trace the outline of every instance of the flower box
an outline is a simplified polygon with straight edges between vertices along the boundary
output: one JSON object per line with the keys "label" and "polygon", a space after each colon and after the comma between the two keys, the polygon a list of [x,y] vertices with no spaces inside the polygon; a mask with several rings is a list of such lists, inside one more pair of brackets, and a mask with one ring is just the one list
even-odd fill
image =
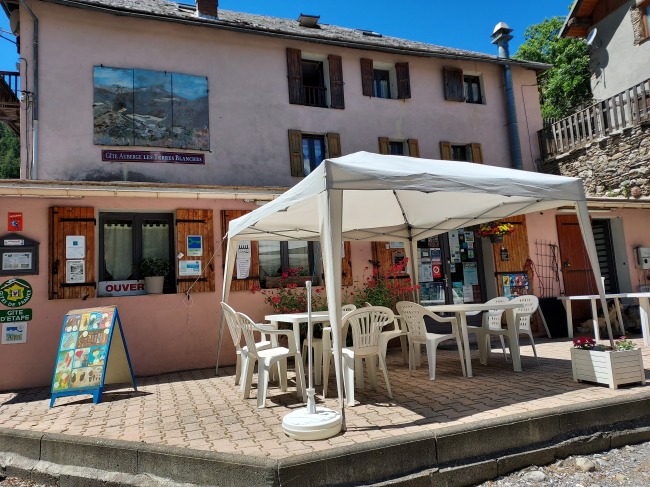
{"label": "flower box", "polygon": [[311,280],[310,276],[289,276],[285,277],[277,276],[270,277],[266,277],[266,287],[270,289],[275,288],[287,287],[289,285],[299,287],[305,287],[305,282]]}
{"label": "flower box", "polygon": [[620,385],[640,382],[645,385],[645,372],[643,364],[641,349],[608,351],[601,351],[572,348],[571,353],[572,368],[574,381],[578,382],[583,381],[593,382],[607,385],[615,390]]}

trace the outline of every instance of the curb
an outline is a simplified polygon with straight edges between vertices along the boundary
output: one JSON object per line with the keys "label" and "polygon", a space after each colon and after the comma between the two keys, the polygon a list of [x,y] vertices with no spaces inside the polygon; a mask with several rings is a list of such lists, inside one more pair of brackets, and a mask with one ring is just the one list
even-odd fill
{"label": "curb", "polygon": [[292,487],[364,484],[368,485],[405,486],[469,485],[488,480],[531,465],[543,465],[571,455],[592,453],[650,440],[650,394],[642,398],[602,400],[571,408],[558,408],[405,435],[276,460],[267,458],[196,450],[169,446],[0,428],[0,465],[0,474],[23,477],[63,487],[128,485],[151,486],[238,486],[243,485]]}

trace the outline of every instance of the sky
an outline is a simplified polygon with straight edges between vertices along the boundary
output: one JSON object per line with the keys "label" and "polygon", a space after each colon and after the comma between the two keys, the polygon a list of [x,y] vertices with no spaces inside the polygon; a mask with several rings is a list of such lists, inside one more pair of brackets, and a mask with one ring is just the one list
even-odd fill
{"label": "sky", "polygon": [[[320,16],[320,22],[358,29],[372,30],[387,36],[397,37],[455,48],[497,55],[496,46],[492,45],[490,36],[495,25],[501,21],[505,22],[514,30],[510,48],[511,54],[515,53],[518,47],[524,40],[524,32],[527,27],[554,16],[567,16],[571,0],[544,0],[540,2],[525,0],[466,0],[462,1],[436,0],[329,0],[325,1],[303,0],[219,0],[219,8],[257,14],[296,19],[300,13]],[[0,70],[14,70],[18,57],[14,44],[0,37]],[[0,9],[0,36],[14,38],[3,31],[9,31],[8,20]],[[181,3],[195,4],[193,0],[185,0]]]}

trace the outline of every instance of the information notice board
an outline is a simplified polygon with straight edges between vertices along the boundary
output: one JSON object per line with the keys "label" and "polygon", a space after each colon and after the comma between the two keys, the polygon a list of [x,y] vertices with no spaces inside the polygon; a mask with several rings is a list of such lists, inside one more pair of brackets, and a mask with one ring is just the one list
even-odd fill
{"label": "information notice board", "polygon": [[52,383],[50,408],[52,407],[56,398],[81,394],[92,394],[94,404],[100,403],[105,384],[131,383],[136,391],[137,388],[117,308],[113,306],[70,310],[64,317],[60,342],[57,355]]}

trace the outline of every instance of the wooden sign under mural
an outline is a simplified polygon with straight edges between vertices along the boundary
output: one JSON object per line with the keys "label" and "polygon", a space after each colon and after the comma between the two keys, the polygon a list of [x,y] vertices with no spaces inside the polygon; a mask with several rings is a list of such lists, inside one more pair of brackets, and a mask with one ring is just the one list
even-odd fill
{"label": "wooden sign under mural", "polygon": [[107,162],[133,162],[156,163],[189,164],[205,164],[205,158],[203,154],[176,152],[146,151],[112,150],[102,150],[102,161]]}

